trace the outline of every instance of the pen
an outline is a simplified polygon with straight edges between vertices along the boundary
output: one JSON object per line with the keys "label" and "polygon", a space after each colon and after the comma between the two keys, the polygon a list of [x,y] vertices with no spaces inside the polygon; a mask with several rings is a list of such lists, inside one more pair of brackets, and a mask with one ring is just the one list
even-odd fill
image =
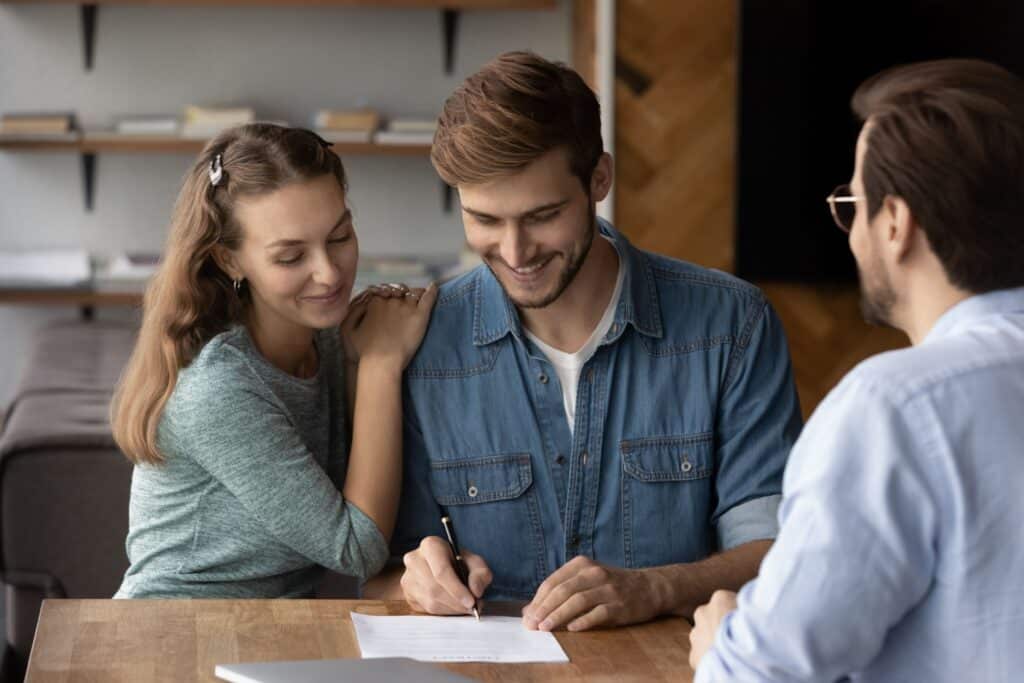
{"label": "pen", "polygon": [[[468,573],[468,569],[465,563],[458,545],[453,525],[449,516],[445,515],[441,521],[446,533],[448,542],[455,561],[455,570],[460,580],[469,588]],[[474,604],[472,610],[477,621],[481,620],[476,599],[474,595]]]}

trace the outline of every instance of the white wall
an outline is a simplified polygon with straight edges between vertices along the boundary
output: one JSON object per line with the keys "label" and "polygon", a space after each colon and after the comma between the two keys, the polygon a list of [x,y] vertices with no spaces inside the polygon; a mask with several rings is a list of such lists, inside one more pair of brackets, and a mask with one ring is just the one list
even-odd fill
{"label": "white wall", "polygon": [[[475,11],[462,13],[454,74],[445,76],[440,11],[359,8],[100,6],[93,71],[84,71],[78,5],[0,5],[0,111],[74,110],[86,128],[111,126],[120,114],[178,113],[185,104],[244,103],[254,105],[260,118],[282,119],[308,127],[317,108],[369,105],[391,115],[433,115],[460,80],[498,53],[512,49],[532,49],[551,59],[570,60],[571,2],[561,0],[556,11]],[[1,153],[0,158],[0,249],[63,246],[82,247],[94,252],[159,249],[180,179],[192,160],[190,155],[99,154],[93,213],[84,211],[79,158],[73,154]],[[462,242],[459,215],[442,212],[440,184],[426,158],[346,157],[353,202],[363,253],[453,253]],[[76,315],[72,308],[25,308],[0,305],[0,407],[9,401],[33,330],[47,319]]]}

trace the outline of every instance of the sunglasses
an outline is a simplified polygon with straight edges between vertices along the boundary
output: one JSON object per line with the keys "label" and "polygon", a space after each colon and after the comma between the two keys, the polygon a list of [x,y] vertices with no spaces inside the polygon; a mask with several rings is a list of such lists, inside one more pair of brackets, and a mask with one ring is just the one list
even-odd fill
{"label": "sunglasses", "polygon": [[844,233],[850,233],[856,214],[856,203],[864,197],[852,195],[852,191],[848,183],[837,186],[825,200],[829,205],[835,223]]}

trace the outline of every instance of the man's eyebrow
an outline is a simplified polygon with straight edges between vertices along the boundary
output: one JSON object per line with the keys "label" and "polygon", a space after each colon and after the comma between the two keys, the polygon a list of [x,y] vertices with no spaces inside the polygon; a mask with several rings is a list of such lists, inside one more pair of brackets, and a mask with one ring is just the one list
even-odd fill
{"label": "man's eyebrow", "polygon": [[[569,200],[565,199],[532,208],[514,217],[520,219],[529,217],[536,214],[561,208],[568,204]],[[498,217],[492,215],[464,205],[462,207],[463,211],[479,218],[493,219],[498,220]]]}
{"label": "man's eyebrow", "polygon": [[[275,241],[267,245],[266,249],[301,245],[305,242],[302,240],[291,239],[284,238]],[[329,234],[334,232],[340,227],[348,221],[350,221],[352,215],[350,209],[346,209],[345,211],[336,223],[331,229]]]}

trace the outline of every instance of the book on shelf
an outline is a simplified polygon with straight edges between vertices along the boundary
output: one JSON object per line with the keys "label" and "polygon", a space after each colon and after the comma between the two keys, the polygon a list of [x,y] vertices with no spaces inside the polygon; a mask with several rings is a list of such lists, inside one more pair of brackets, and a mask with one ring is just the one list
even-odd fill
{"label": "book on shelf", "polygon": [[115,291],[142,292],[150,279],[156,272],[160,263],[160,257],[159,253],[141,252],[135,253],[120,253],[108,259],[97,261],[92,281],[93,286],[96,291]]}
{"label": "book on shelf", "polygon": [[252,108],[244,107],[205,107],[190,105],[185,108],[183,116],[182,136],[187,138],[202,139],[213,137],[225,129],[254,122],[255,114]]}
{"label": "book on shelf", "polygon": [[443,257],[381,256],[361,255],[359,262],[355,284],[355,292],[360,291],[371,285],[400,282],[412,287],[426,287],[430,282],[438,280],[446,270],[450,268],[456,257]]}
{"label": "book on shelf", "polygon": [[91,265],[88,253],[80,249],[33,249],[29,250],[10,250],[0,251],[0,289],[68,289],[84,287],[90,285]]}
{"label": "book on shelf", "polygon": [[428,132],[432,134],[437,130],[437,119],[409,119],[395,119],[389,122],[388,126],[388,130],[395,132]]}
{"label": "book on shelf", "polygon": [[136,117],[125,117],[118,120],[115,126],[115,131],[118,135],[131,136],[177,136],[182,128],[177,116],[138,116]]}
{"label": "book on shelf", "polygon": [[0,134],[9,135],[65,135],[75,132],[75,114],[68,112],[49,112],[27,113],[7,112],[0,116]]}
{"label": "book on shelf", "polygon": [[340,130],[316,129],[317,134],[327,141],[334,143],[370,143],[372,140],[372,131],[366,130]]}
{"label": "book on shelf", "polygon": [[379,144],[386,145],[390,144],[397,145],[432,145],[437,121],[426,119],[395,119],[390,121],[387,127],[376,134],[375,141]]}
{"label": "book on shelf", "polygon": [[382,145],[425,145],[430,146],[433,142],[434,134],[423,132],[406,132],[385,130],[379,132],[373,137],[376,143]]}
{"label": "book on shelf", "polygon": [[314,128],[321,130],[354,131],[368,131],[372,132],[379,128],[381,119],[379,112],[373,109],[363,108],[365,109],[339,110],[322,109],[318,111],[314,118]]}

